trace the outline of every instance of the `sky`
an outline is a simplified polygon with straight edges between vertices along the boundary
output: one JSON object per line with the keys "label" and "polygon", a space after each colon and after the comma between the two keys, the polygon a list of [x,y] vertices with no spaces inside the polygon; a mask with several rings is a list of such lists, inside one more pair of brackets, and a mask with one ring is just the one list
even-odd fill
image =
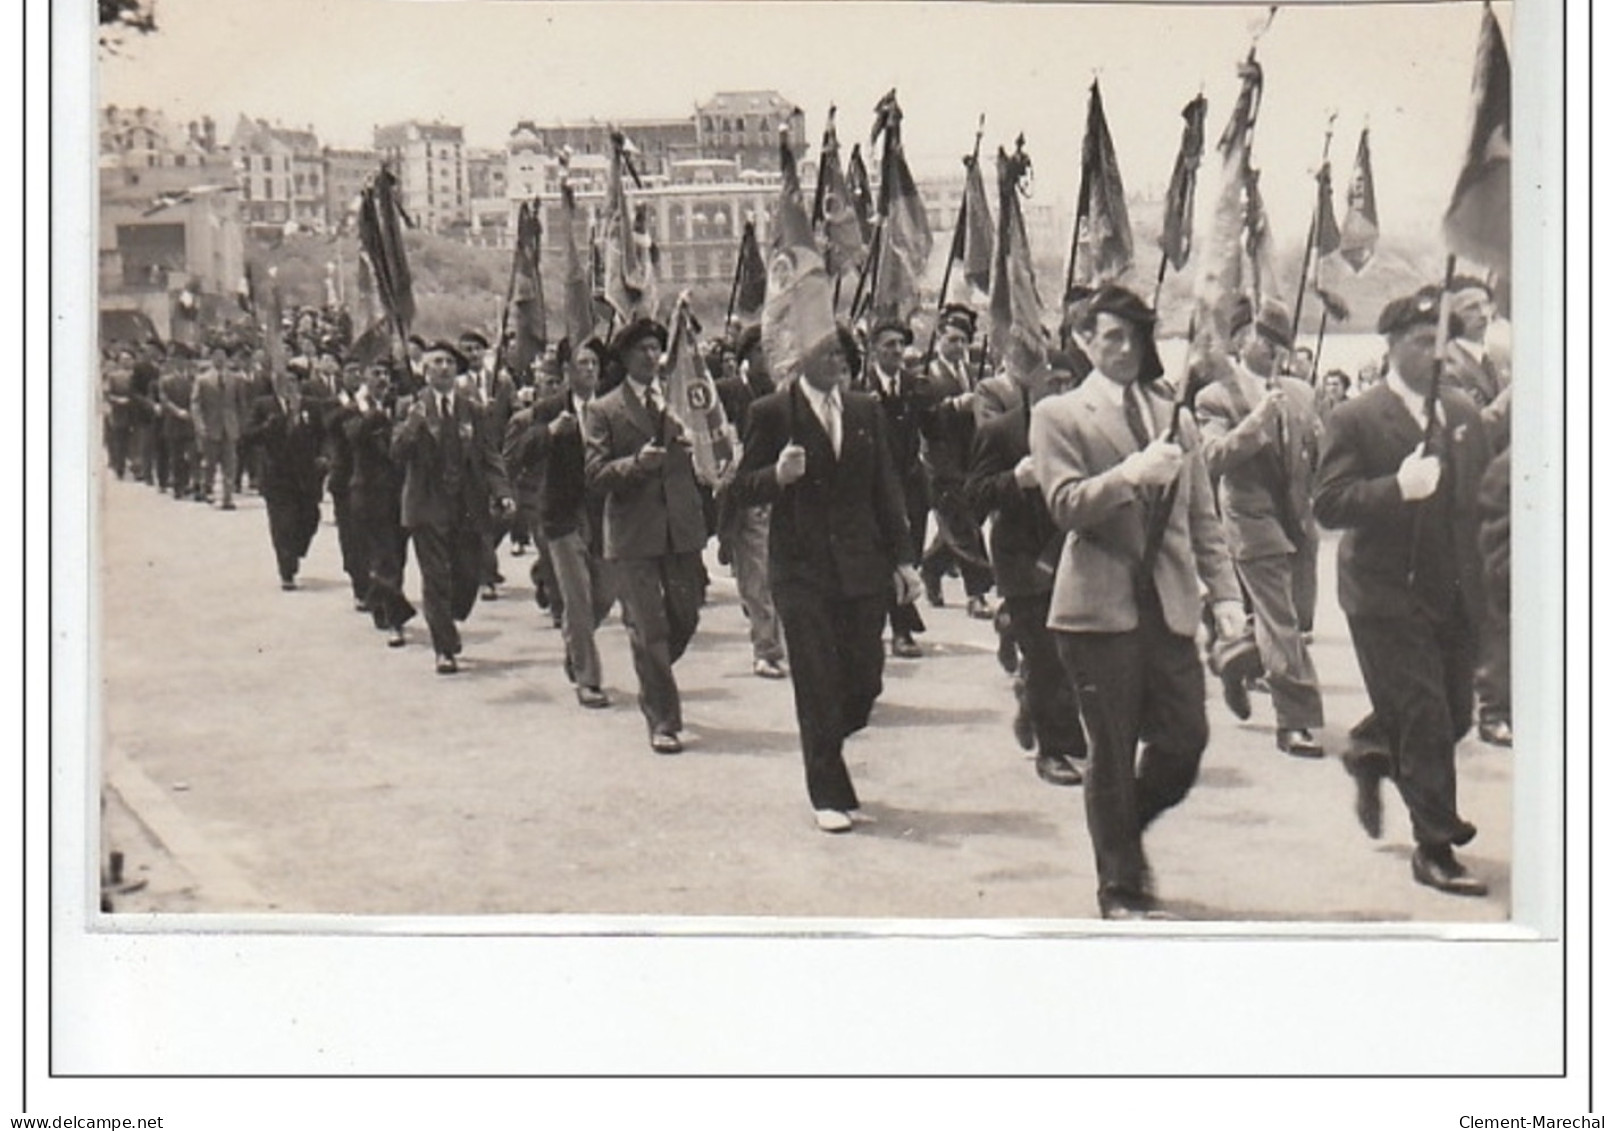
{"label": "sky", "polygon": [[[897,2],[551,4],[525,0],[157,0],[158,33],[127,40],[120,55],[101,59],[98,103],[160,108],[181,122],[210,113],[226,136],[240,113],[315,129],[327,144],[367,146],[373,126],[414,117],[462,124],[469,145],[498,147],[518,120],[681,116],[717,90],[775,88],[806,110],[809,142],[817,143],[828,105],[836,103],[843,148],[866,134],[873,106],[888,87],[898,91],[910,161],[920,175],[947,174],[972,145],[978,114],[986,113],[985,152],[1024,133],[1036,176],[1033,193],[1067,208],[1074,197],[1089,83],[1100,82],[1124,182],[1134,190],[1165,185],[1179,140],[1181,107],[1202,89],[1209,100],[1208,133],[1221,132],[1237,89],[1235,67],[1268,17],[1262,5]],[[1305,231],[1328,118],[1338,112],[1333,147],[1338,202],[1360,129],[1370,126],[1381,224],[1388,233],[1435,233],[1463,151],[1480,3],[1283,5],[1257,45],[1267,82],[1254,153],[1272,223],[1280,235]],[[1508,40],[1513,5],[1496,5]]]}

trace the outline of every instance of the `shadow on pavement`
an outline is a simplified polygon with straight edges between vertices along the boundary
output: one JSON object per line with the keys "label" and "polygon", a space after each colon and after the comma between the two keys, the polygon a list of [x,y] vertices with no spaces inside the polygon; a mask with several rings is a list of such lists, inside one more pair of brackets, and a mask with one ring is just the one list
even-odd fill
{"label": "shadow on pavement", "polygon": [[917,707],[904,704],[881,701],[876,704],[872,719],[872,729],[894,726],[906,727],[915,726],[949,726],[992,721],[999,719],[1002,713],[996,710],[985,708]]}
{"label": "shadow on pavement", "polygon": [[796,732],[787,730],[733,729],[703,725],[689,728],[695,738],[686,749],[687,754],[763,755],[772,756],[784,753],[796,753],[800,748]]}
{"label": "shadow on pavement", "polygon": [[957,847],[967,838],[994,836],[1024,839],[1053,840],[1060,836],[1061,828],[1042,814],[1027,811],[1007,810],[960,812],[903,809],[876,803],[865,805],[864,812],[874,820],[856,827],[855,835],[941,847]]}

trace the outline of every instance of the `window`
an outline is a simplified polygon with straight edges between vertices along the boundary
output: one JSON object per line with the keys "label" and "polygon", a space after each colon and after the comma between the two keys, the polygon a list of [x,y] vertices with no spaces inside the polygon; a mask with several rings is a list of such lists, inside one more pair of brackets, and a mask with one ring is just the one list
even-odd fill
{"label": "window", "polygon": [[249,203],[252,199],[251,177],[242,179],[242,200]]}
{"label": "window", "polygon": [[266,200],[274,198],[273,183],[271,178],[265,177],[263,180],[263,195]]}

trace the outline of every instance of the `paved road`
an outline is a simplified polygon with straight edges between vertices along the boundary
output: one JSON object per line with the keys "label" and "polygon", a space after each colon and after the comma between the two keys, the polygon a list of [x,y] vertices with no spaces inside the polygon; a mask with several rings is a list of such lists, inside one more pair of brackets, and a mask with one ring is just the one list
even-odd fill
{"label": "paved road", "polygon": [[[562,639],[532,602],[523,559],[504,558],[504,600],[480,604],[466,628],[463,673],[437,677],[422,623],[411,625],[411,647],[393,651],[349,602],[329,521],[319,531],[299,592],[279,591],[261,501],[249,494],[234,513],[169,499],[142,485],[107,481],[102,498],[106,836],[146,887],[119,899],[120,911],[279,911],[377,914],[609,914],[1050,919],[1092,918],[1095,885],[1079,790],[1044,785],[1010,736],[1010,684],[995,664],[991,624],[966,619],[956,582],[949,582],[950,608],[927,611],[926,658],[888,663],[887,689],[869,729],[848,744],[849,764],[873,823],[839,838],[816,832],[806,800],[788,683],[756,679],[733,582],[713,563],[713,594],[692,649],[678,666],[690,742],[678,758],[651,754],[636,706],[626,636],[615,616],[600,633],[612,709],[585,713],[560,674]],[[1197,788],[1146,839],[1164,901],[1182,917],[1211,920],[1500,921],[1509,915],[1512,754],[1466,740],[1459,754],[1460,806],[1482,831],[1463,857],[1493,886],[1486,900],[1455,900],[1410,881],[1408,821],[1389,790],[1385,840],[1369,842],[1351,817],[1352,786],[1336,760],[1296,761],[1273,749],[1269,703],[1241,725],[1213,698],[1211,742]],[[1326,596],[1314,653],[1323,678],[1331,750],[1366,706],[1342,618]],[[1333,543],[1325,546],[1322,591],[1333,594]]]}

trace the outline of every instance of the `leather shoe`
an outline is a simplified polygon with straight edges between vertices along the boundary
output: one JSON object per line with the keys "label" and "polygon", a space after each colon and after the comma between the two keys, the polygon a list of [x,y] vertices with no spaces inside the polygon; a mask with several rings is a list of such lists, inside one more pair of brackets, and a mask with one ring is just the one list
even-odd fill
{"label": "leather shoe", "polygon": [[401,626],[392,629],[386,645],[391,648],[400,648],[405,646],[407,642],[404,630]]}
{"label": "leather shoe", "polygon": [[448,654],[439,654],[436,659],[435,669],[437,674],[444,675],[457,673],[459,669],[455,657]]}
{"label": "leather shoe", "polygon": [[675,734],[663,732],[651,734],[650,741],[651,748],[657,753],[670,755],[680,753],[683,749],[682,743]]}
{"label": "leather shoe", "polygon": [[941,582],[940,578],[927,573],[923,578],[923,582],[927,601],[930,606],[936,608],[944,607],[945,603],[941,588]]}
{"label": "leather shoe", "polygon": [[1508,718],[1482,718],[1477,729],[1478,737],[1487,744],[1507,748],[1512,748],[1512,728]]}
{"label": "leather shoe", "polygon": [[1279,750],[1292,756],[1307,758],[1322,758],[1324,753],[1322,746],[1306,728],[1292,729],[1281,729],[1277,731],[1276,743]]}
{"label": "leather shoe", "polygon": [[298,587],[294,578],[282,578],[280,584],[282,591],[295,591]]}
{"label": "leather shoe", "polygon": [[910,659],[920,658],[923,654],[919,645],[908,635],[894,637],[892,644],[892,652],[895,657]]}
{"label": "leather shoe", "polygon": [[997,662],[1006,675],[1014,676],[1019,670],[1019,652],[1013,636],[1005,624],[997,623],[999,638],[997,650]]}
{"label": "leather shoe", "polygon": [[596,709],[608,707],[611,700],[599,687],[581,686],[576,689],[576,696],[580,705],[587,708]]}
{"label": "leather shoe", "polygon": [[777,660],[760,658],[754,661],[753,669],[754,675],[764,679],[779,680],[785,678],[786,673]]}
{"label": "leather shoe", "polygon": [[1063,755],[1047,753],[1040,753],[1036,760],[1035,766],[1038,777],[1049,784],[1060,786],[1073,786],[1082,784],[1083,778],[1082,772]]}
{"label": "leather shoe", "polygon": [[1473,876],[1457,861],[1448,847],[1420,847],[1415,850],[1412,859],[1412,873],[1417,882],[1448,894],[1470,897],[1482,897],[1488,893],[1487,885]]}
{"label": "leather shoe", "polygon": [[969,597],[967,604],[967,614],[971,619],[989,620],[993,619],[993,612],[984,596],[976,595]]}
{"label": "leather shoe", "polygon": [[1383,833],[1383,803],[1380,784],[1390,771],[1389,758],[1382,753],[1374,751],[1349,751],[1342,756],[1342,764],[1356,785],[1355,812],[1360,825],[1371,839],[1379,839]]}
{"label": "leather shoe", "polygon": [[1140,893],[1101,892],[1098,901],[1101,918],[1108,920],[1141,920],[1164,917],[1151,897]]}
{"label": "leather shoe", "polygon": [[815,821],[819,830],[828,833],[844,833],[851,830],[853,826],[853,819],[846,813],[838,810],[826,809],[816,809],[814,813]]}

